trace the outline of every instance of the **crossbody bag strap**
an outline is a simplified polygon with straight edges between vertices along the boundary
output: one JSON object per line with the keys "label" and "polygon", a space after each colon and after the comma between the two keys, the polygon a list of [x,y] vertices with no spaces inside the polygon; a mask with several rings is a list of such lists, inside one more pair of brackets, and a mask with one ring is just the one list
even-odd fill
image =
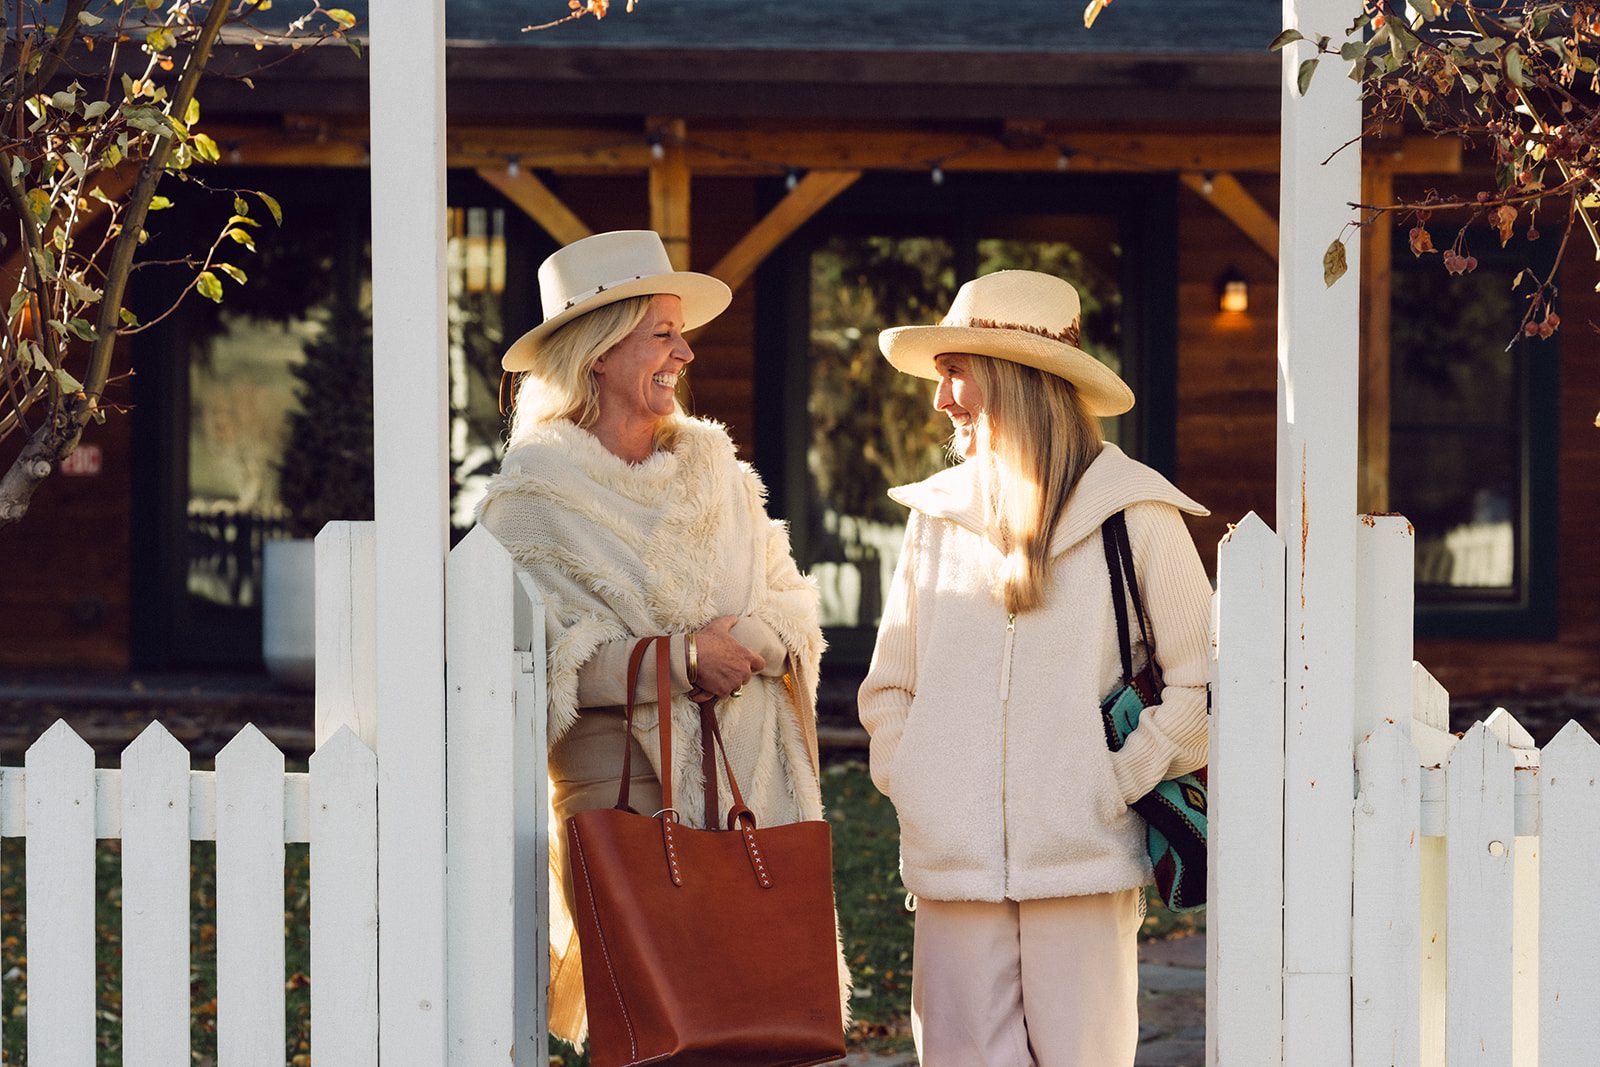
{"label": "crossbody bag strap", "polygon": [[1118,513],[1114,530],[1118,553],[1122,561],[1128,587],[1147,653],[1153,657],[1154,645],[1142,599],[1124,513]]}
{"label": "crossbody bag strap", "polygon": [[1130,681],[1134,678],[1123,574],[1116,528],[1122,524],[1122,513],[1118,512],[1106,519],[1102,526],[1101,534],[1110,582],[1112,603],[1115,616],[1124,682]]}

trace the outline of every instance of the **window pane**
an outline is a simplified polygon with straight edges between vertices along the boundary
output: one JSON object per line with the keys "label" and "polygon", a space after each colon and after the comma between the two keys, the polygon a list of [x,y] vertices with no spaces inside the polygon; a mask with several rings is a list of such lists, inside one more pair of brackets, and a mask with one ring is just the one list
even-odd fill
{"label": "window pane", "polygon": [[1487,265],[1469,275],[1449,276],[1432,260],[1398,263],[1393,279],[1392,426],[1390,457],[1391,507],[1409,517],[1416,529],[1416,579],[1420,599],[1510,599],[1519,593],[1518,548],[1524,525],[1522,510],[1522,377],[1526,351],[1521,342],[1505,347],[1516,334],[1524,302],[1511,288],[1511,271]]}
{"label": "window pane", "polygon": [[1416,528],[1416,582],[1420,588],[1435,587],[1441,594],[1451,586],[1508,595],[1515,590],[1519,504],[1520,447],[1513,433],[1396,429],[1391,440],[1391,478],[1397,494],[1403,494],[1401,510]]}
{"label": "window pane", "polygon": [[279,473],[288,437],[289,413],[295,402],[294,368],[304,361],[305,346],[323,331],[318,321],[267,322],[224,309],[218,318],[216,332],[201,342],[190,364],[190,403],[187,590],[192,597],[227,608],[250,608],[258,603],[261,543],[266,539],[283,535],[287,517],[279,491]]}

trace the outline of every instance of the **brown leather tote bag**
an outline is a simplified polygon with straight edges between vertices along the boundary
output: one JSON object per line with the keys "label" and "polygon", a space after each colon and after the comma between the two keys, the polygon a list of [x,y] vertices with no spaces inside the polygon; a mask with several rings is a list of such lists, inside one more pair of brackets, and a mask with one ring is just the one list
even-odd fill
{"label": "brown leather tote bag", "polygon": [[631,732],[639,667],[650,643],[656,642],[663,810],[648,816],[628,805],[629,746],[625,747],[617,806],[580,813],[566,820],[589,1021],[591,1063],[596,1067],[668,1064],[685,1066],[797,1067],[839,1060],[845,1056],[833,907],[830,828],[821,820],[760,828],[744,803],[721,740],[711,700],[701,704],[702,739],[708,771],[714,771],[712,744],[721,752],[734,800],[726,830],[716,829],[715,773],[707,773],[707,830],[684,827],[673,808],[669,643],[665,637],[640,640],[629,661],[627,721]]}

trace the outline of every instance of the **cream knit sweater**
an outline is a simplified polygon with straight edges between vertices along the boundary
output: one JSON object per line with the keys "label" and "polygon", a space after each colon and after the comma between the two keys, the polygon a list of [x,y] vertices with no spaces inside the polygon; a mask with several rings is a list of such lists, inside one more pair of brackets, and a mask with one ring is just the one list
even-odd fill
{"label": "cream knit sweater", "polygon": [[[890,495],[912,509],[902,556],[888,598],[871,667],[859,695],[860,718],[871,735],[871,773],[900,815],[902,878],[911,893],[939,900],[1021,900],[1108,892],[1142,885],[1150,879],[1142,821],[1127,805],[1160,781],[1206,764],[1210,586],[1179,512],[1206,513],[1153,470],[1108,443],[1073,491],[1052,543],[1052,585],[1045,607],[1010,621],[992,580],[1002,555],[984,534],[984,514],[974,464],[962,464]],[[1099,701],[1123,681],[1100,525],[1113,513],[1125,510],[1138,577],[1165,686],[1160,704],[1149,707],[1120,753],[1108,752],[1099,713]],[[1136,668],[1148,656],[1134,629]]]}

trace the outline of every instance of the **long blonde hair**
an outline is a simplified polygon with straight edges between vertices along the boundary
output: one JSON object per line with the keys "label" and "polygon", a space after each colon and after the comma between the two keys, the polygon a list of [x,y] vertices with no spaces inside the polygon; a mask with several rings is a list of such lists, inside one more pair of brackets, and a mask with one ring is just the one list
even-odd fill
{"label": "long blonde hair", "polygon": [[1042,606],[1049,588],[1051,541],[1071,492],[1104,445],[1099,421],[1087,411],[1073,385],[1061,377],[1004,359],[970,356],[971,375],[983,393],[984,407],[978,427],[980,474],[984,484],[990,535],[1005,554],[996,589],[1010,614],[1020,614]]}
{"label": "long blonde hair", "polygon": [[[597,361],[636,330],[649,313],[652,297],[648,295],[626,299],[591,310],[559,328],[537,348],[532,369],[523,373],[515,387],[509,444],[514,445],[541,424],[564,419],[586,428],[594,424],[600,416],[599,394],[593,368]],[[676,436],[679,420],[684,414],[681,404],[676,404],[676,414],[663,420],[656,430],[656,445],[670,445]]]}

